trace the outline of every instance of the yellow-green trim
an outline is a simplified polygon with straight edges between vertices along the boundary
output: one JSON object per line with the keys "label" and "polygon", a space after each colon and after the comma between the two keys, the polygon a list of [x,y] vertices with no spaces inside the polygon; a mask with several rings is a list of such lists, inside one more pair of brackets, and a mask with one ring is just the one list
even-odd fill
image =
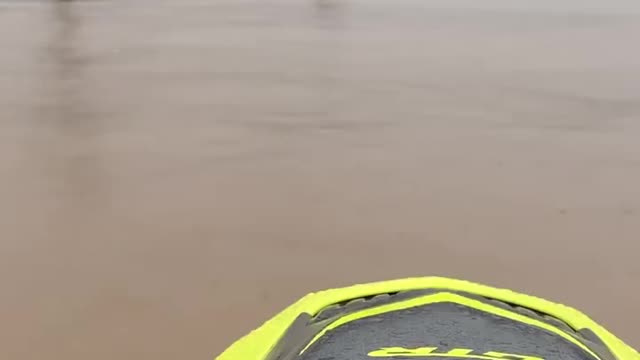
{"label": "yellow-green trim", "polygon": [[367,354],[369,357],[378,358],[414,357],[425,358],[440,357],[464,359],[487,360],[503,360],[513,358],[523,360],[545,360],[539,357],[526,355],[505,353],[490,351],[480,355],[472,354],[473,349],[463,348],[458,348],[450,350],[445,353],[434,353],[438,348],[434,347],[402,348],[404,347],[387,347],[372,351]]}
{"label": "yellow-green trim", "polygon": [[348,300],[377,294],[412,290],[431,289],[437,289],[467,292],[494,299],[523,306],[552,316],[560,319],[577,329],[588,328],[604,341],[616,357],[620,360],[640,360],[640,355],[636,351],[584,314],[572,308],[535,297],[466,281],[439,277],[425,277],[421,278],[411,278],[357,285],[344,288],[327,290],[307,295],[246,336],[237,341],[215,360],[265,360],[269,353],[300,313],[306,313],[314,315],[327,306]]}
{"label": "yellow-green trim", "polygon": [[447,302],[455,303],[493,314],[502,317],[541,328],[564,338],[588,353],[597,359],[601,359],[583,344],[568,334],[544,322],[534,319],[490,305],[452,293],[442,292],[395,303],[393,303],[359,311],[340,318],[328,325],[311,340],[299,354],[303,353],[321,337],[330,331],[348,323],[357,320],[390,312],[431,304]]}

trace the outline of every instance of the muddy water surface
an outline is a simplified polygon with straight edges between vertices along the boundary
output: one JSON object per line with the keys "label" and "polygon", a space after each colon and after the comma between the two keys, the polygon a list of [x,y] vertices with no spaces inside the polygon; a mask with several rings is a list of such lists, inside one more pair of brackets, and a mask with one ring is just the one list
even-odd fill
{"label": "muddy water surface", "polygon": [[583,2],[431,1],[330,1],[163,0],[38,2],[0,0],[0,284],[0,357],[4,359],[108,360],[212,358],[233,340],[294,299],[311,290],[372,280],[435,274],[459,277],[531,292],[580,307],[638,347],[640,251],[640,11],[636,2]]}

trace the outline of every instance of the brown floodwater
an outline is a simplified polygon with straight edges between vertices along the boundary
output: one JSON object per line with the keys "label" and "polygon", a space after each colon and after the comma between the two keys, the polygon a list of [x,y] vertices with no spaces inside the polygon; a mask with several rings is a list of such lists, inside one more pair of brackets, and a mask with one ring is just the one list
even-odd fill
{"label": "brown floodwater", "polygon": [[640,346],[640,261],[640,7],[636,1],[529,1],[341,0],[194,0],[66,1],[0,0],[0,358],[16,360],[211,359],[233,340],[308,291],[366,281],[421,275],[446,275],[517,289],[574,305],[586,311],[633,345]]}

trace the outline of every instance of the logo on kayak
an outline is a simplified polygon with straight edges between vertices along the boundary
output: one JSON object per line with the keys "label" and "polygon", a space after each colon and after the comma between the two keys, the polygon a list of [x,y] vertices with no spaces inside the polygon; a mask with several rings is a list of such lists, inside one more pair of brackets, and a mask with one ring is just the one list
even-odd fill
{"label": "logo on kayak", "polygon": [[368,353],[368,357],[381,358],[391,357],[424,358],[451,358],[466,359],[489,360],[545,360],[535,356],[514,354],[492,351],[481,353],[476,352],[472,349],[461,348],[457,348],[444,352],[438,351],[438,347],[424,347],[414,348],[392,347],[386,347]]}

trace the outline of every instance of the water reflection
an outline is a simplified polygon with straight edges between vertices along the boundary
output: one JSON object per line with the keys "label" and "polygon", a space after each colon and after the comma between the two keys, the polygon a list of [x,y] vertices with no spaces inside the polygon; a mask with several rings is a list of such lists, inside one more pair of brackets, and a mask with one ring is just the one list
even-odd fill
{"label": "water reflection", "polygon": [[42,165],[53,176],[58,179],[61,191],[56,198],[65,209],[60,215],[69,214],[73,217],[89,215],[99,207],[95,202],[103,191],[104,173],[102,168],[99,150],[99,116],[91,99],[91,86],[88,76],[90,62],[83,43],[83,26],[80,3],[69,0],[59,0],[51,3],[51,28],[49,42],[46,46],[44,62],[47,66],[43,81],[42,108],[37,120],[42,132],[47,137],[40,150]]}
{"label": "water reflection", "polygon": [[314,0],[315,15],[320,25],[320,26],[331,29],[339,29],[345,26],[346,24],[345,14],[347,10],[348,2],[347,0]]}

